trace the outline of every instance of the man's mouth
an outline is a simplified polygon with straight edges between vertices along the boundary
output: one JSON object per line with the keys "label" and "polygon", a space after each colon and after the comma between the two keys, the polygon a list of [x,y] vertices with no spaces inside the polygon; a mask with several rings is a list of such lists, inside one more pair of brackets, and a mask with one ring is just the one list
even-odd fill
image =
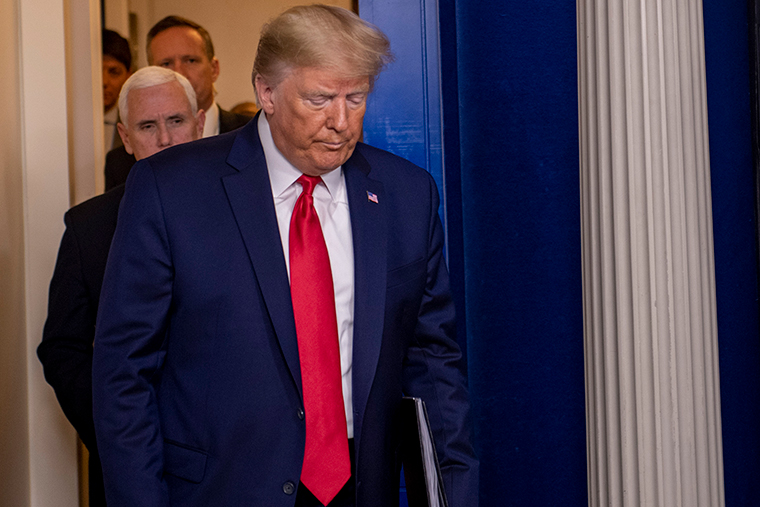
{"label": "man's mouth", "polygon": [[332,150],[336,150],[340,149],[345,146],[346,142],[346,141],[333,142],[323,141],[322,144],[327,147],[327,148]]}

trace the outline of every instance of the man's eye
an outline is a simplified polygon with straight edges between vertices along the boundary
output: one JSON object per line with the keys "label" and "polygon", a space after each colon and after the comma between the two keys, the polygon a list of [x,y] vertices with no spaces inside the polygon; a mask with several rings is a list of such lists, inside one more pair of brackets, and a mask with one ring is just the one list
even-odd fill
{"label": "man's eye", "polygon": [[321,97],[311,97],[306,100],[312,105],[315,106],[321,106],[326,104],[328,99],[325,97],[319,96]]}
{"label": "man's eye", "polygon": [[145,124],[140,127],[140,130],[145,131],[149,131],[155,128],[155,125],[153,124]]}
{"label": "man's eye", "polygon": [[347,98],[348,102],[353,105],[357,106],[362,105],[365,101],[365,95],[361,94],[362,95],[352,95]]}

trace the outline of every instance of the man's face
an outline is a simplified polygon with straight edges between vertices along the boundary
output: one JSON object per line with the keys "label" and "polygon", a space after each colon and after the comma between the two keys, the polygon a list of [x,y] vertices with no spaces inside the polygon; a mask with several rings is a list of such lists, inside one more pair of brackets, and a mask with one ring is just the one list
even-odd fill
{"label": "man's face", "polygon": [[109,55],[103,55],[102,61],[103,81],[103,91],[104,111],[107,112],[117,104],[120,91],[124,83],[130,75],[128,70],[123,63]]}
{"label": "man's face", "polygon": [[307,175],[320,176],[342,165],[351,155],[361,136],[367,96],[370,88],[368,77],[352,78],[337,77],[334,71],[318,68],[297,68],[290,72],[284,80],[274,87],[268,86],[263,77],[257,74],[256,83],[262,108],[267,115],[275,144],[279,150],[294,166]]}
{"label": "man's face", "polygon": [[206,110],[210,107],[213,101],[213,85],[219,75],[219,62],[215,57],[211,60],[207,57],[203,40],[200,34],[192,28],[183,26],[172,27],[157,34],[150,43],[150,54],[152,58],[150,64],[168,68],[181,74],[189,80],[196,93],[199,108]]}
{"label": "man's face", "polygon": [[128,109],[127,113],[128,125],[118,123],[117,127],[127,152],[134,154],[137,160],[148,157],[168,147],[201,138],[205,116],[204,110],[198,110],[197,116],[193,116],[190,103],[184,90],[178,81],[172,81],[163,84],[150,87],[130,90],[128,97]]}

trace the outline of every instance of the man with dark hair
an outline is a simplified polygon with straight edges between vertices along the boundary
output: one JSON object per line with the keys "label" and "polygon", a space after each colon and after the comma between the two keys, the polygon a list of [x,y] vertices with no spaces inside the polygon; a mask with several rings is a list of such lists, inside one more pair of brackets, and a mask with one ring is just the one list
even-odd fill
{"label": "man with dark hair", "polygon": [[[191,83],[196,93],[199,108],[205,111],[206,116],[203,137],[208,137],[236,129],[246,124],[250,117],[225,111],[215,103],[214,97],[215,93],[214,84],[219,74],[219,62],[215,55],[212,41],[209,34],[203,27],[192,21],[178,16],[167,16],[152,27],[147,36],[147,54],[149,64],[171,69],[185,76]],[[125,182],[130,169],[135,162],[134,158],[121,148],[107,154],[105,172],[106,190]]]}
{"label": "man with dark hair", "polygon": [[178,16],[167,16],[153,26],[147,36],[147,55],[149,64],[169,68],[182,74],[189,79],[195,90],[198,101],[198,107],[207,111],[214,105],[214,84],[219,74],[219,62],[215,55],[213,43],[209,34],[203,27],[192,21]]}
{"label": "man with dark hair", "polygon": [[252,74],[261,111],[249,124],[237,131],[177,147],[136,163],[130,175],[105,273],[93,355],[93,411],[108,498],[114,507],[225,506],[305,507],[391,507],[399,503],[400,411],[404,394],[425,400],[450,507],[477,506],[479,465],[472,448],[468,398],[444,256],[444,237],[435,182],[428,172],[399,157],[360,142],[367,97],[379,72],[391,59],[389,40],[382,32],[346,9],[322,4],[290,8],[263,28]]}
{"label": "man with dark hair", "polygon": [[[43,331],[43,338],[37,352],[43,367],[46,380],[54,389],[62,409],[89,451],[89,507],[105,507],[105,493],[92,416],[92,350],[98,304],[106,262],[117,219],[119,205],[124,193],[124,184],[71,208],[64,216],[66,226],[50,287],[47,318]],[[204,112],[198,110],[194,90],[184,77],[172,71],[155,67],[146,67],[134,73],[124,84],[119,101],[120,115],[119,133],[128,149],[139,160],[171,146],[198,139],[203,128]]]}
{"label": "man with dark hair", "polygon": [[116,133],[116,126],[118,122],[118,113],[117,102],[121,88],[131,74],[131,53],[128,41],[115,31],[104,29],[102,33],[102,70],[104,113],[104,145],[106,153],[112,149],[121,146],[120,138]]}

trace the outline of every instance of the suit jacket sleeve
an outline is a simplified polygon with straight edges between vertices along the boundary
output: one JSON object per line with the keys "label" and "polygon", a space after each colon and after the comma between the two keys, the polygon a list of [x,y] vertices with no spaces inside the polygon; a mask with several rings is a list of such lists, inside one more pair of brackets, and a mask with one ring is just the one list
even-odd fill
{"label": "suit jacket sleeve", "polygon": [[147,161],[140,161],[131,172],[119,212],[119,219],[108,260],[101,296],[93,360],[93,411],[109,506],[168,506],[168,493],[163,477],[163,445],[156,396],[156,385],[161,374],[167,316],[170,308],[173,282],[173,273],[169,243],[161,210],[160,198],[153,172]]}
{"label": "suit jacket sleeve", "polygon": [[413,340],[408,350],[404,368],[404,393],[422,398],[426,403],[450,507],[463,507],[477,504],[478,492],[479,466],[473,450],[469,403],[460,350],[455,340],[455,311],[449,288],[448,275],[443,254],[443,230],[438,214],[438,193],[430,177],[431,207],[429,221],[429,250],[427,260],[427,277]]}
{"label": "suit jacket sleeve", "polygon": [[63,411],[91,452],[96,452],[94,427],[92,417],[92,394],[91,373],[93,349],[92,345],[95,331],[95,310],[91,303],[92,295],[85,282],[80,247],[73,220],[67,212],[64,218],[66,229],[62,239],[49,291],[48,316],[43,331],[43,339],[37,350],[47,382],[53,387]]}

